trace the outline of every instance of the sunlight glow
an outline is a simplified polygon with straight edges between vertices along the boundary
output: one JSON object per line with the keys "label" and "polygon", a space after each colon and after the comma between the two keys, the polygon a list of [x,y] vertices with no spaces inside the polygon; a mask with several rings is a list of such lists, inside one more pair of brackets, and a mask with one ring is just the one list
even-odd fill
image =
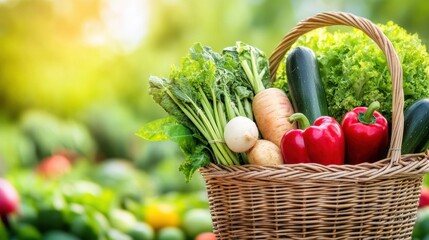
{"label": "sunlight glow", "polygon": [[92,21],[87,23],[84,30],[85,41],[90,44],[93,45],[114,44],[122,50],[129,52],[135,49],[139,45],[146,35],[148,31],[149,12],[148,7],[148,0],[126,0],[122,1],[112,0],[105,0],[105,8],[101,10],[101,22]]}

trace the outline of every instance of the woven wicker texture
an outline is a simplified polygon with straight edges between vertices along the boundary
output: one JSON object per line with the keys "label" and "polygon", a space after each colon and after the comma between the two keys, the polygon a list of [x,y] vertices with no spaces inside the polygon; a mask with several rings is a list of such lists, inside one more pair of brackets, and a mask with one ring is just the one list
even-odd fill
{"label": "woven wicker texture", "polygon": [[403,127],[403,106],[402,69],[396,53],[391,43],[379,29],[378,27],[366,19],[345,13],[321,13],[297,24],[281,41],[270,57],[270,67],[272,79],[275,79],[275,73],[286,52],[301,35],[316,28],[334,25],[345,25],[360,29],[373,39],[385,54],[392,78],[392,88],[393,98],[391,144],[389,150],[389,158],[373,163],[366,163],[357,165],[325,166],[317,164],[301,164],[270,166],[245,165],[241,166],[221,166],[212,164],[199,170],[206,182],[215,235],[220,239],[410,239],[416,215],[423,175],[429,171],[428,152],[420,154],[400,155]]}

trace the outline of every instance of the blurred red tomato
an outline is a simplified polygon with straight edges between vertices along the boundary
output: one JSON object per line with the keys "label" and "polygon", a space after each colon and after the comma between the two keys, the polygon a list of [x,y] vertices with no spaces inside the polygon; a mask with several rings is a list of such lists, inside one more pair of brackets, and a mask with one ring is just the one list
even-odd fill
{"label": "blurred red tomato", "polygon": [[196,236],[195,240],[216,240],[216,237],[214,233],[210,232],[204,232],[206,233],[202,233]]}
{"label": "blurred red tomato", "polygon": [[44,177],[51,178],[55,178],[63,175],[69,171],[71,170],[71,163],[69,159],[62,155],[53,155],[51,156],[46,158],[42,160],[39,164],[37,168],[37,173]]}

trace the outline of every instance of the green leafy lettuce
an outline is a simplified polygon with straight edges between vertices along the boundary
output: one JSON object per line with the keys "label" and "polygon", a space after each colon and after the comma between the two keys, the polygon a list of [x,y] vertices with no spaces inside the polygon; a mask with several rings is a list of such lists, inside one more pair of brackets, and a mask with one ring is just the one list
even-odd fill
{"label": "green leafy lettuce", "polygon": [[[378,100],[381,104],[380,112],[390,121],[392,108],[391,79],[385,56],[376,44],[360,30],[355,29],[351,31],[329,32],[324,28],[310,32],[301,37],[294,46],[305,46],[310,48],[316,53],[319,63],[321,76],[324,86],[329,107],[329,114],[340,121],[346,112],[357,106],[367,106],[372,102]],[[416,34],[410,34],[392,22],[379,26],[393,44],[402,64],[403,72],[403,85],[405,101],[405,108],[417,100],[429,96],[429,57],[426,48]],[[283,62],[279,70],[276,86],[288,92],[287,85],[287,79]]]}
{"label": "green leafy lettuce", "polygon": [[268,61],[264,53],[257,49],[241,42],[237,42],[236,46],[225,48],[221,55],[208,47],[196,43],[190,50],[189,54],[182,61],[180,66],[173,66],[168,78],[164,78],[153,76],[149,78],[149,92],[155,100],[170,116],[147,124],[136,134],[144,139],[155,141],[172,140],[178,144],[186,157],[180,168],[188,181],[197,169],[212,162],[225,165],[239,165],[247,162],[246,155],[232,152],[224,142],[224,128],[228,121],[237,116],[243,116],[253,119],[253,115],[251,103],[255,94],[266,87],[269,82]]}

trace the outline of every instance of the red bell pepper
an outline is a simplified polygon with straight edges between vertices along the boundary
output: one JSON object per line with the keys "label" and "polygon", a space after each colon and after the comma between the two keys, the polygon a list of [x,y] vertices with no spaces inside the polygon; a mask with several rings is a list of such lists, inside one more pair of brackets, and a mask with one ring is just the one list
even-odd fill
{"label": "red bell pepper", "polygon": [[318,163],[324,165],[336,164],[339,165],[344,164],[345,142],[343,132],[339,123],[333,117],[324,116],[317,118],[312,127],[307,118],[301,113],[296,113],[289,117],[290,122],[298,121],[299,125],[301,129],[294,129],[286,132],[281,141],[281,150],[285,164],[301,163]]}
{"label": "red bell pepper", "polygon": [[388,142],[388,121],[376,110],[380,107],[380,103],[377,101],[370,104],[369,107],[358,107],[346,113],[341,124],[345,135],[346,145],[346,162],[350,164],[357,164],[365,162],[374,162],[381,159],[385,153]]}

